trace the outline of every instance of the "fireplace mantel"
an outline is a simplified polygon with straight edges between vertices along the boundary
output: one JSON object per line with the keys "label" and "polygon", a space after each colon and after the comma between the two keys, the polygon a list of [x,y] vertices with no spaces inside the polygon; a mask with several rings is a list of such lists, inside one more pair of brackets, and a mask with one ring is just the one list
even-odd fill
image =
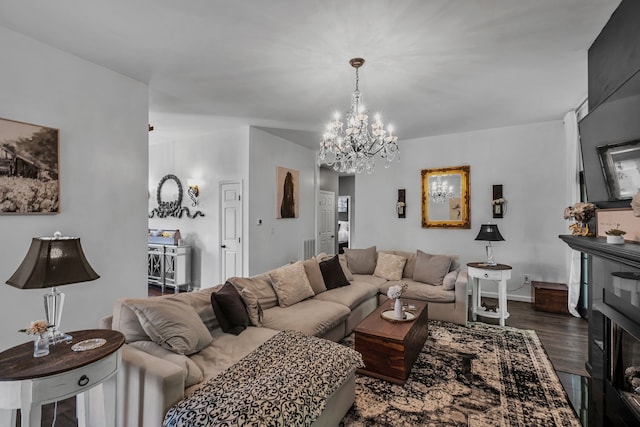
{"label": "fireplace mantel", "polygon": [[640,268],[640,244],[626,243],[621,245],[617,244],[607,244],[605,238],[590,237],[567,235],[560,235],[559,238],[572,248],[572,249],[616,262],[623,263],[636,268]]}

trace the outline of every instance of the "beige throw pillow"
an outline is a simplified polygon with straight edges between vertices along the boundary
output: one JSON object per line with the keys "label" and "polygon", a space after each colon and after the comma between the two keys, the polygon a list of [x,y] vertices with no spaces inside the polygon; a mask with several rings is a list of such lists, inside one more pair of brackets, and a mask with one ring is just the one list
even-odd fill
{"label": "beige throw pillow", "polygon": [[380,277],[392,281],[398,281],[402,279],[402,275],[407,258],[401,256],[387,253],[379,252],[376,267],[373,276]]}
{"label": "beige throw pillow", "polygon": [[449,271],[452,260],[450,256],[440,255],[432,255],[418,250],[417,253],[416,262],[413,279],[416,281],[436,285],[441,285],[445,276]]}
{"label": "beige throw pillow", "polygon": [[346,256],[345,254],[339,254],[338,258],[344,274],[347,280],[349,281],[353,281],[354,279],[353,275],[351,271],[348,266]]}
{"label": "beige throw pillow", "polygon": [[249,278],[233,277],[228,279],[227,281],[232,283],[240,293],[242,289],[246,288],[250,289],[257,298],[261,306],[265,310],[274,307],[278,304],[278,298],[271,284],[271,280],[268,273],[263,273],[263,274]]}
{"label": "beige throw pillow", "polygon": [[443,286],[444,290],[454,290],[457,279],[458,274],[460,270],[454,270],[449,272],[448,272],[443,279]]}
{"label": "beige throw pillow", "polygon": [[302,262],[308,279],[313,290],[316,295],[323,292],[327,290],[319,265],[318,261],[315,257]]}
{"label": "beige throw pillow", "polygon": [[353,274],[373,274],[376,267],[377,258],[376,245],[365,249],[353,249],[345,248],[344,252],[346,256],[348,267]]}
{"label": "beige throw pillow", "polygon": [[254,293],[248,288],[245,288],[240,291],[240,295],[246,307],[246,310],[252,325],[254,326],[261,327],[263,318],[263,310],[258,299]]}
{"label": "beige throw pillow", "polygon": [[136,302],[126,303],[137,315],[141,325],[152,341],[164,348],[178,354],[189,355],[198,352],[209,345],[214,339],[192,306],[182,301],[170,298],[150,298],[146,300],[137,300]]}
{"label": "beige throw pillow", "polygon": [[278,297],[279,305],[284,308],[311,297],[315,295],[308,279],[302,262],[301,261],[278,268],[269,272],[273,287]]}

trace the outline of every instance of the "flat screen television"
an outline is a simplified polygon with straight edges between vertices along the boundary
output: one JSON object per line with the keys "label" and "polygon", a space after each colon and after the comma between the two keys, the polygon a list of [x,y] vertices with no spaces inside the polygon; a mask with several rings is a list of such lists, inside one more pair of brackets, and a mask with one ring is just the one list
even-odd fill
{"label": "flat screen television", "polygon": [[588,201],[595,203],[601,208],[618,207],[627,207],[631,198],[640,190],[640,72],[634,75],[580,121],[579,126],[585,185]]}

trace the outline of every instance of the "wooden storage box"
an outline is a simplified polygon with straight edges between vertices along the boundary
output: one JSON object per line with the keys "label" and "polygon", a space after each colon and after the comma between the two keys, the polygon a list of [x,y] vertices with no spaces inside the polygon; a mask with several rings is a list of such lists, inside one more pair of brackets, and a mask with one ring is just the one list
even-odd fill
{"label": "wooden storage box", "polygon": [[534,290],[534,309],[537,311],[541,311],[564,314],[569,314],[568,307],[568,287],[564,284],[558,283],[542,282],[532,281],[532,286]]}

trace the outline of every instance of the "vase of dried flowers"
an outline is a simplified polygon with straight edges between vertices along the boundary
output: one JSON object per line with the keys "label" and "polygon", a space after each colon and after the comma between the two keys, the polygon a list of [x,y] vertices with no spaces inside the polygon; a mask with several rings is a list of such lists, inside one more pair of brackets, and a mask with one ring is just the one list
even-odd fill
{"label": "vase of dried flowers", "polygon": [[574,219],[576,222],[570,225],[569,228],[572,232],[572,235],[585,236],[591,236],[592,234],[587,223],[593,218],[596,208],[596,206],[592,203],[579,202],[564,209],[564,219]]}
{"label": "vase of dried flowers", "polygon": [[394,318],[403,320],[404,316],[402,308],[402,303],[400,298],[404,290],[407,288],[407,284],[403,283],[400,285],[396,285],[392,286],[388,289],[387,296],[391,299],[395,299],[394,308]]}
{"label": "vase of dried flowers", "polygon": [[49,354],[49,331],[50,325],[46,321],[42,320],[33,321],[28,328],[19,330],[19,332],[23,332],[34,337],[34,350],[33,357],[40,357],[45,356]]}

